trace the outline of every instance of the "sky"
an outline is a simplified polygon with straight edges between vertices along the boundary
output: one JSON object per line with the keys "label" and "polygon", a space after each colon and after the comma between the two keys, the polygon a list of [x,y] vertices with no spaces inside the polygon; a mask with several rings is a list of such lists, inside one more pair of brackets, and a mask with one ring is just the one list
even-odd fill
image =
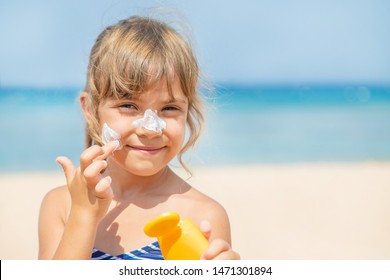
{"label": "sky", "polygon": [[27,86],[36,87],[83,86],[88,60],[89,52],[98,34],[108,25],[135,14],[157,14],[161,17],[175,18],[180,21],[186,33],[190,35],[202,69],[209,80],[217,82],[247,84],[311,84],[315,83],[374,84],[390,84],[390,1],[386,0],[256,0],[229,1],[225,0],[168,0],[164,1],[140,0],[0,0],[0,86]]}

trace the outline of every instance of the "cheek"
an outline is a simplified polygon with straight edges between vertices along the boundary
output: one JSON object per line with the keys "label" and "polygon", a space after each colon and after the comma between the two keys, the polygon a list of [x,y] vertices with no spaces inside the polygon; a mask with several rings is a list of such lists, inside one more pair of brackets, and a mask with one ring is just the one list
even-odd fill
{"label": "cheek", "polygon": [[99,113],[100,125],[100,129],[102,128],[104,123],[107,123],[108,126],[123,137],[125,137],[134,130],[134,128],[132,124],[135,119],[137,119],[135,116],[134,118],[128,117],[124,117],[113,114],[107,114],[101,113],[100,115]]}
{"label": "cheek", "polygon": [[178,121],[169,121],[168,119],[167,124],[167,128],[165,132],[166,135],[173,141],[181,144],[184,142],[186,131],[186,124],[184,120]]}
{"label": "cheek", "polygon": [[132,124],[134,120],[135,119],[129,118],[116,118],[113,120],[113,124],[115,128],[116,127],[118,133],[123,136],[127,136],[127,135],[135,130],[135,128]]}

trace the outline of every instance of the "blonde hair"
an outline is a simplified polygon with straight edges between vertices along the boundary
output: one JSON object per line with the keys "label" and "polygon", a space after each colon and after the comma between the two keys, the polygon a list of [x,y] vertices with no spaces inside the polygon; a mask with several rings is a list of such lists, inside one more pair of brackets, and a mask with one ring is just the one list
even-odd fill
{"label": "blonde hair", "polygon": [[86,119],[86,146],[88,147],[96,143],[101,145],[100,128],[97,110],[101,101],[107,98],[131,98],[139,96],[147,88],[162,79],[166,80],[168,89],[170,93],[175,77],[179,78],[181,87],[189,102],[189,111],[187,119],[187,123],[189,130],[189,135],[188,139],[177,156],[180,163],[188,173],[189,171],[182,159],[183,154],[189,149],[195,145],[203,129],[204,123],[204,117],[202,111],[203,103],[198,91],[199,75],[199,70],[197,61],[190,44],[175,30],[163,22],[146,17],[134,16],[106,28],[98,37],[92,48],[89,61],[85,91],[88,95],[87,102],[89,113]]}

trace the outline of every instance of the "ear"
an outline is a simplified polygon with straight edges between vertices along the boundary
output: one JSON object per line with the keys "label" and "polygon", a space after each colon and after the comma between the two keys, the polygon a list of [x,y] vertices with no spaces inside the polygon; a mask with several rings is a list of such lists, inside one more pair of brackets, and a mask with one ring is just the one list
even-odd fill
{"label": "ear", "polygon": [[85,118],[87,119],[90,117],[91,103],[89,94],[87,92],[83,91],[80,95],[79,99],[80,105],[81,107]]}

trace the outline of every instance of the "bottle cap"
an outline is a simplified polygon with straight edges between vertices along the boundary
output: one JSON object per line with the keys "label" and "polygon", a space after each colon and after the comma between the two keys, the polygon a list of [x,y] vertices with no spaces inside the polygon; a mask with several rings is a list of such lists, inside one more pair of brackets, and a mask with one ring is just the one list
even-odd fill
{"label": "bottle cap", "polygon": [[173,229],[177,227],[180,221],[180,217],[177,213],[171,212],[166,212],[161,215],[150,221],[145,225],[144,230],[145,234],[149,236],[150,237],[157,237],[162,236],[168,233]]}

